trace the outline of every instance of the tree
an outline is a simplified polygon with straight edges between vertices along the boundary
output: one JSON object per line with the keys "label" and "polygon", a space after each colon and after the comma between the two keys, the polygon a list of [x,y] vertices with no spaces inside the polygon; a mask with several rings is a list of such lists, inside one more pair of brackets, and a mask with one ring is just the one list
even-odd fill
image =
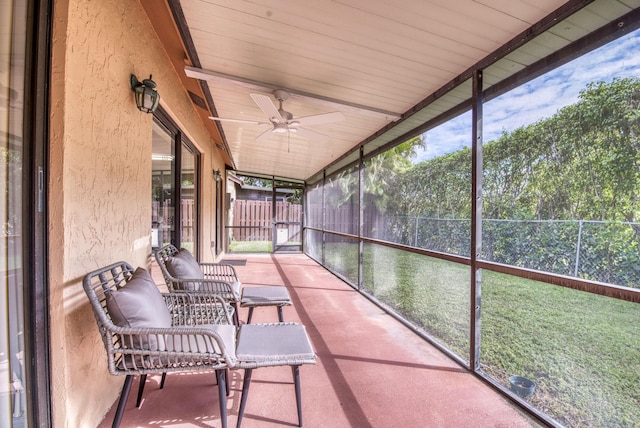
{"label": "tree", "polygon": [[[483,219],[528,220],[593,220],[609,222],[581,237],[588,250],[581,258],[593,260],[593,270],[582,272],[583,276],[633,286],[633,281],[614,278],[630,265],[632,269],[640,260],[640,225],[620,226],[620,222],[638,222],[640,214],[640,78],[621,78],[608,82],[591,82],[581,91],[578,103],[562,108],[552,116],[502,134],[498,139],[483,144]],[[456,229],[440,219],[471,218],[471,150],[464,149],[425,161],[395,174],[392,181],[374,178],[377,194],[387,195],[382,206],[386,207],[387,223],[385,227],[393,233],[388,239],[413,245],[435,245],[428,248],[446,248],[441,242],[465,238],[469,230]],[[554,272],[574,266],[578,223],[486,223],[483,233],[484,248],[490,259]],[[420,224],[421,243],[415,243],[419,231],[412,231],[406,217],[424,219]]]}
{"label": "tree", "polygon": [[241,179],[244,185],[259,187],[264,188],[272,188],[272,180],[270,179],[264,179],[255,177],[243,176],[238,177]]}
{"label": "tree", "polygon": [[413,164],[411,159],[417,155],[417,150],[426,147],[421,134],[408,140],[384,152],[373,157],[366,162],[365,166],[364,183],[365,207],[374,205],[378,212],[384,212],[391,197],[395,197],[397,192],[393,191],[397,177],[412,168]]}

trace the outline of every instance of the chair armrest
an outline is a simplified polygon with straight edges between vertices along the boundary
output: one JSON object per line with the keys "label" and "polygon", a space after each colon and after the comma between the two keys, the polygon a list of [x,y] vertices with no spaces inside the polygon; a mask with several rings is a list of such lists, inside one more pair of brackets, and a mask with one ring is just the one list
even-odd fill
{"label": "chair armrest", "polygon": [[236,364],[235,349],[235,337],[236,327],[232,325],[205,325],[193,326],[179,325],[168,328],[142,328],[120,327],[113,324],[104,325],[103,337],[106,345],[109,371],[113,374],[135,374],[156,373],[162,371],[176,371],[186,368],[205,365],[213,369],[232,367]]}
{"label": "chair armrest", "polygon": [[172,317],[172,322],[173,326],[186,325],[217,324],[233,324],[232,319],[234,308],[226,304],[225,300],[221,296],[207,292],[199,292],[187,292],[161,293]]}
{"label": "chair armrest", "polygon": [[171,277],[170,281],[167,285],[171,288],[171,292],[187,292],[192,293],[196,292],[201,293],[215,294],[220,296],[227,301],[240,301],[240,284],[231,282],[214,279],[191,279]]}
{"label": "chair armrest", "polygon": [[214,279],[232,282],[240,282],[238,278],[237,272],[233,266],[229,264],[219,263],[200,263],[199,265],[206,279]]}

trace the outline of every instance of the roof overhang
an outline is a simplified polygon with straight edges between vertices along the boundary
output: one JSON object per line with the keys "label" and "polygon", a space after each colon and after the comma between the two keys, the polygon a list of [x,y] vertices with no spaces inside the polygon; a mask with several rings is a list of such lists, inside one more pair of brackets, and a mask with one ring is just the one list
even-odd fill
{"label": "roof overhang", "polygon": [[[187,59],[174,64],[189,88],[205,101],[207,109],[199,113],[216,137],[229,166],[237,170],[264,176],[314,181],[326,171],[334,171],[357,160],[362,146],[365,156],[403,141],[470,107],[472,90],[470,78],[475,71],[482,70],[485,95],[492,96],[594,46],[589,45],[589,35],[596,31],[614,33],[637,28],[640,0],[624,1],[613,0],[579,1],[541,0],[534,3],[524,0],[501,1],[495,0],[446,2],[439,0],[404,0],[401,7],[390,7],[388,3],[353,0],[345,2],[321,1],[307,2],[167,0]],[[282,107],[297,117],[340,111],[344,116],[344,121],[308,126],[311,130],[326,136],[324,140],[311,141],[291,132],[269,133],[268,119],[249,94],[258,93],[273,97],[273,89],[286,89],[290,95]],[[238,119],[246,122],[212,121],[208,116]],[[601,43],[602,37],[592,37],[591,45]]]}

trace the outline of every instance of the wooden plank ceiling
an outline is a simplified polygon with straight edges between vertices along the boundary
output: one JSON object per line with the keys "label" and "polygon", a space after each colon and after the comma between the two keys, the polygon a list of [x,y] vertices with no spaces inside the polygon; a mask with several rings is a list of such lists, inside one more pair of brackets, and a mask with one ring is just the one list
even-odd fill
{"label": "wooden plank ceiling", "polygon": [[[273,125],[225,121],[220,123],[235,167],[239,171],[306,180],[377,132],[400,118],[417,104],[566,3],[560,0],[407,0],[399,2],[376,0],[316,0],[312,2],[291,0],[177,0],[169,3],[175,16],[182,16],[179,24],[188,30],[184,46],[192,46],[191,63],[186,68],[186,76],[206,81],[218,117],[264,122],[269,120],[249,94],[265,94],[278,105],[271,92],[276,88],[287,89],[291,94],[282,107],[296,118],[336,111],[343,113],[344,121],[304,126],[327,137],[320,139],[302,138],[299,132],[267,133],[258,142],[255,138]],[[637,7],[626,2],[608,0],[591,3],[589,15],[563,28],[556,28],[553,40],[557,48]],[[547,46],[530,44],[525,55],[513,55],[490,73],[490,79],[503,78],[549,53]],[[400,120],[401,128],[377,140],[378,146],[412,128],[416,123]]]}

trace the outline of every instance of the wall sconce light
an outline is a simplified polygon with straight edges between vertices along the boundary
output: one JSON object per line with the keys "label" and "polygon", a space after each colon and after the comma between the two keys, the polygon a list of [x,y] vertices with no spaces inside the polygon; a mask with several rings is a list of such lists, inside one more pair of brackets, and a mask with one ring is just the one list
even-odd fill
{"label": "wall sconce light", "polygon": [[220,170],[214,170],[213,172],[213,176],[215,181],[218,182],[222,181],[222,178]]}
{"label": "wall sconce light", "polygon": [[160,96],[156,89],[156,83],[152,80],[152,76],[150,75],[149,79],[144,79],[141,83],[135,75],[131,74],[130,79],[131,87],[134,92],[134,96],[138,110],[148,113],[153,113],[158,107]]}

